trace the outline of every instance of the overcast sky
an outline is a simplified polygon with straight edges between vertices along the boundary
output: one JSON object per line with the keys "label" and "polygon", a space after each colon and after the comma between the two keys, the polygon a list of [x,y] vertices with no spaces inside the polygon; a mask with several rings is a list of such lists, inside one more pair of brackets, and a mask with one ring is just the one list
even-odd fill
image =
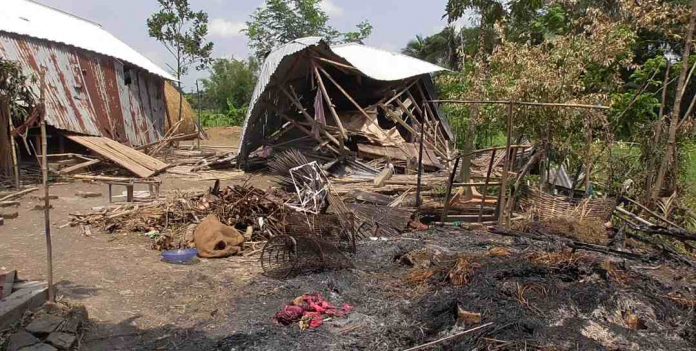
{"label": "overcast sky", "polygon": [[[365,44],[393,51],[397,51],[404,47],[409,40],[418,34],[429,35],[438,31],[446,25],[443,16],[446,0],[324,0],[322,6],[331,18],[330,24],[339,30],[346,31],[353,29],[355,24],[367,19],[374,27],[372,35]],[[167,51],[156,41],[148,36],[146,20],[158,7],[157,0],[36,0],[40,2],[101,24],[108,31],[164,68],[167,62],[172,62]],[[244,28],[245,22],[256,8],[262,4],[264,0],[190,0],[191,7],[195,10],[205,10],[209,15],[209,39],[215,44],[214,57],[229,57],[244,58],[249,55],[246,37],[240,30]],[[196,78],[202,77],[207,74],[193,71],[183,80],[187,91],[192,89]]]}

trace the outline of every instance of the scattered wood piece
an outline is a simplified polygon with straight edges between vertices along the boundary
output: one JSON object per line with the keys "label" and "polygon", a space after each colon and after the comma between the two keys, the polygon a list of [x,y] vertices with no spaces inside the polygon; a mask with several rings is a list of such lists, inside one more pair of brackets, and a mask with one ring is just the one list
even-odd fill
{"label": "scattered wood piece", "polygon": [[38,190],[40,188],[36,187],[32,187],[32,188],[25,189],[5,196],[1,198],[0,197],[0,202],[5,202],[3,201],[9,200],[20,197],[27,194]]}
{"label": "scattered wood piece", "polygon": [[380,187],[384,186],[386,181],[390,179],[391,179],[394,174],[394,168],[393,164],[389,163],[388,163],[380,173],[375,177],[374,182],[374,186],[379,188]]}
{"label": "scattered wood piece", "polygon": [[9,207],[17,207],[21,204],[20,203],[19,201],[2,201],[4,202],[0,202],[0,208]]}
{"label": "scattered wood piece", "polygon": [[0,217],[2,217],[5,219],[13,219],[18,218],[18,212],[10,212],[8,213],[2,213],[1,212]]}
{"label": "scattered wood piece", "polygon": [[480,324],[481,320],[481,313],[471,312],[464,309],[459,305],[457,305],[457,310],[458,322],[465,325],[469,325]]}
{"label": "scattered wood piece", "polygon": [[0,217],[0,226],[3,225],[4,225],[4,218],[2,217]]}
{"label": "scattered wood piece", "polygon": [[92,198],[101,197],[102,195],[101,193],[95,192],[87,192],[79,191],[75,193],[76,196],[82,198]]}
{"label": "scattered wood piece", "polygon": [[85,168],[95,165],[101,162],[101,161],[97,159],[93,159],[88,161],[64,168],[57,172],[61,175],[66,175]]}
{"label": "scattered wood piece", "polygon": [[441,338],[418,346],[407,349],[404,351],[412,351],[421,350],[444,342],[458,337],[484,328],[494,324],[490,322],[480,326],[463,331],[450,336]]}

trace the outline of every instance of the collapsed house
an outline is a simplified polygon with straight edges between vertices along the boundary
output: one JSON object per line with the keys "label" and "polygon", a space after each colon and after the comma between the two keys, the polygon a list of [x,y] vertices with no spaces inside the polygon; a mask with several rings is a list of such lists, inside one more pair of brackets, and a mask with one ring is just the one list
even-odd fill
{"label": "collapsed house", "polygon": [[[191,108],[184,102],[184,113],[179,113],[179,95],[171,83],[175,78],[95,23],[38,3],[26,0],[8,0],[3,2],[0,14],[0,58],[19,63],[27,76],[33,77],[31,88],[37,97],[43,96],[43,108],[46,122],[49,127],[49,153],[63,153],[79,144],[91,150],[95,147],[70,138],[74,136],[89,136],[109,139],[128,146],[140,146],[157,142],[164,138],[169,128],[174,125],[181,125],[193,130],[193,117]],[[37,126],[36,118],[23,121],[16,116],[0,116],[0,123],[7,127],[7,117],[13,122],[13,137],[30,135],[29,142],[21,143],[39,149],[38,136],[29,129]],[[24,155],[29,157],[34,153],[31,147],[26,147]],[[179,117],[187,123],[179,123]],[[0,135],[4,140],[9,135]]]}
{"label": "collapsed house", "polygon": [[454,138],[436,103],[431,102],[436,94],[431,74],[445,69],[414,58],[354,43],[338,45],[330,45],[320,38],[311,37],[295,40],[270,53],[263,66],[251,100],[240,143],[238,163],[247,170],[260,160],[262,164],[271,154],[284,149],[297,149],[308,155],[329,159],[361,160],[387,159],[397,167],[414,169],[418,158],[420,134],[422,133],[424,146],[423,163],[426,168],[441,169],[450,152],[448,142]]}

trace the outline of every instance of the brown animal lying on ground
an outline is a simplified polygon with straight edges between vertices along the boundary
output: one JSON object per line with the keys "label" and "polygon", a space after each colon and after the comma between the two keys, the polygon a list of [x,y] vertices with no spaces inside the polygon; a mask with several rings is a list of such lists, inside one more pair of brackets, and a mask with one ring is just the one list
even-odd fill
{"label": "brown animal lying on ground", "polygon": [[234,228],[223,224],[219,220],[215,215],[208,215],[195,229],[193,237],[195,245],[198,251],[198,256],[206,258],[219,258],[241,253],[245,239],[243,235]]}

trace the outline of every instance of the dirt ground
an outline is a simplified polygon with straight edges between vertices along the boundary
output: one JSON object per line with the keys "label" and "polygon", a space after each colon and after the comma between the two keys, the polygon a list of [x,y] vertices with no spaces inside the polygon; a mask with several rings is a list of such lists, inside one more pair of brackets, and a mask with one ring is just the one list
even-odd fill
{"label": "dirt ground", "polygon": [[[263,275],[257,256],[205,260],[193,265],[172,265],[160,261],[160,253],[149,248],[151,242],[140,233],[108,234],[94,228],[91,236],[83,236],[80,229],[66,226],[69,213],[107,205],[106,185],[79,182],[53,185],[51,193],[58,196],[51,214],[55,275],[59,299],[86,305],[91,322],[80,345],[85,350],[400,350],[447,336],[467,326],[457,326],[457,308],[482,313],[482,323],[495,322],[490,328],[438,347],[444,350],[499,349],[614,350],[695,350],[694,309],[680,307],[665,296],[674,291],[696,291],[696,273],[666,262],[627,262],[608,257],[592,256],[593,263],[573,254],[559,263],[539,263],[550,258],[529,256],[536,251],[560,253],[558,243],[543,243],[488,233],[438,228],[386,238],[370,238],[360,241],[352,260],[355,268],[305,274],[281,281]],[[22,279],[45,279],[45,241],[43,233],[43,213],[32,209],[39,203],[36,192],[22,198],[18,217],[0,226],[0,272],[16,269]],[[328,321],[321,329],[301,332],[296,325],[284,327],[272,322],[273,315],[297,296],[318,291],[336,305],[351,304],[356,308],[347,318]],[[418,268],[405,264],[403,257],[415,250],[462,255],[473,268],[462,286],[453,286],[449,270],[417,279]],[[193,180],[164,175],[163,191],[204,190],[213,185],[211,180]],[[263,190],[274,184],[267,176],[235,174],[223,186],[247,181]],[[76,191],[99,191],[105,196],[90,199],[76,198]],[[636,329],[626,324],[626,313],[636,313],[641,323]],[[503,248],[510,253],[499,257],[490,254],[494,248]],[[602,266],[610,258],[618,271]]]}

